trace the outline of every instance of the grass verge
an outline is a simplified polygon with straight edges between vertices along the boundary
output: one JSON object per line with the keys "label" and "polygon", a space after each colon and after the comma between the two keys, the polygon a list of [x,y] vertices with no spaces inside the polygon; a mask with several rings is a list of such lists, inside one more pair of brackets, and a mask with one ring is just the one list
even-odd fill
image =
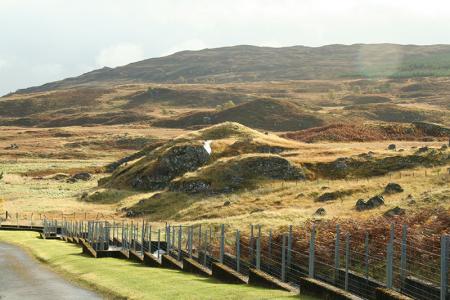
{"label": "grass verge", "polygon": [[[111,258],[94,259],[81,254],[81,249],[75,245],[56,240],[40,240],[37,233],[29,232],[0,231],[0,241],[17,245],[29,252],[40,261],[44,263],[69,280],[96,291],[110,299],[116,298],[129,299],[254,299],[299,299],[298,295],[282,291],[272,290],[242,285],[224,284],[214,280],[200,277],[179,271],[146,267],[129,261]],[[299,298],[309,300],[313,298],[303,296]]]}

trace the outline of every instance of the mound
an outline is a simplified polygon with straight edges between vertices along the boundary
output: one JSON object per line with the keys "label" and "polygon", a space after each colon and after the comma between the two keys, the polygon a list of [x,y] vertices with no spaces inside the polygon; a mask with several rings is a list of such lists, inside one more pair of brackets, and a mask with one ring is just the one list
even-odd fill
{"label": "mound", "polygon": [[196,143],[173,146],[162,153],[157,157],[149,156],[130,166],[113,173],[104,185],[109,186],[131,188],[139,190],[152,190],[163,189],[172,179],[185,173],[185,172],[192,171],[205,164],[209,158],[209,154],[205,149],[202,144]]}
{"label": "mound", "polygon": [[341,99],[342,103],[357,105],[361,104],[382,103],[386,103],[391,102],[391,99],[386,97],[375,95],[349,95]]}
{"label": "mound", "polygon": [[390,156],[382,158],[376,158],[369,155],[361,156],[340,158],[332,162],[321,162],[314,164],[304,164],[306,168],[317,175],[315,176],[332,179],[340,179],[352,177],[366,178],[374,176],[379,176],[384,175],[390,172],[413,168],[419,166],[430,167],[434,166],[445,165],[450,162],[450,152],[446,150],[426,149],[425,151],[405,156]]}
{"label": "mound", "polygon": [[396,122],[409,123],[417,121],[424,121],[440,123],[440,121],[446,120],[445,112],[439,111],[433,111],[429,110],[427,111],[417,108],[411,108],[393,104],[368,104],[364,105],[354,105],[343,108],[350,113],[350,116],[357,116],[365,119],[389,122]]}
{"label": "mound", "polygon": [[319,126],[324,124],[324,121],[295,103],[288,101],[269,99],[264,100],[258,100],[247,102],[225,110],[216,112],[203,112],[189,113],[174,120],[163,120],[153,123],[157,126],[183,128],[194,126],[214,124],[220,123],[228,121],[237,122],[249,127],[258,128],[266,130],[281,131],[297,130]]}
{"label": "mound", "polygon": [[257,155],[253,154],[248,154],[219,160],[212,164],[199,169],[195,172],[186,174],[180,178],[173,181],[168,188],[172,191],[191,193],[200,193],[198,192],[213,193],[222,192],[226,193],[235,191],[244,187],[252,187],[257,181],[267,179],[296,180],[302,180],[306,178],[305,174],[302,169],[294,165],[286,159],[276,155],[261,154]]}
{"label": "mound", "polygon": [[153,87],[145,91],[139,92],[129,98],[129,103],[125,106],[128,108],[132,108],[145,105],[147,104],[160,103],[176,106],[207,107],[215,107],[218,105],[222,105],[231,100],[237,104],[247,101],[255,100],[255,96],[248,95],[241,93],[233,93],[228,90],[194,89],[187,87],[186,88],[182,87],[172,88]]}
{"label": "mound", "polygon": [[[153,148],[149,148],[127,158],[108,168],[114,171],[110,177],[102,179],[99,184],[103,186],[118,187],[127,189],[148,190],[164,189],[175,178],[189,172],[197,170],[201,166],[212,163],[218,159],[248,153],[278,153],[287,149],[294,149],[298,144],[274,135],[263,134],[239,124],[227,122],[177,137],[177,138],[162,144],[158,144]],[[132,159],[140,159],[129,165],[124,167],[118,167],[124,162]],[[206,144],[210,145],[211,149],[209,152]]]}
{"label": "mound", "polygon": [[445,138],[449,133],[444,126],[422,122],[416,122],[412,124],[333,124],[321,127],[307,129],[300,131],[286,133],[281,136],[303,142],[312,143],[321,141],[344,142],[362,142],[388,140],[427,140],[435,138]]}

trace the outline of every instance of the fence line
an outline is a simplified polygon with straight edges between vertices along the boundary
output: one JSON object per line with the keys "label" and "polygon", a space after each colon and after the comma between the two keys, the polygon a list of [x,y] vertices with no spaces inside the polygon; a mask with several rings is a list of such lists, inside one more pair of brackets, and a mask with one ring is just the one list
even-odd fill
{"label": "fence line", "polygon": [[251,269],[258,269],[284,282],[297,286],[301,277],[315,278],[343,289],[367,299],[375,299],[375,289],[379,287],[388,287],[417,299],[430,299],[443,300],[448,299],[450,246],[450,236],[444,235],[437,241],[422,237],[422,243],[414,236],[410,234],[407,226],[394,224],[382,231],[371,233],[364,230],[349,232],[337,225],[335,232],[323,231],[319,223],[309,227],[298,228],[290,226],[285,230],[277,232],[252,224],[248,230],[235,230],[223,224],[219,226],[155,224],[144,220],[136,222],[94,220],[90,221],[52,220],[43,219],[44,233],[48,235],[83,238],[97,251],[115,250],[130,251],[142,256],[147,253],[159,260],[166,254],[180,261],[187,257],[194,259],[207,268],[211,268],[213,263],[222,263],[244,275],[248,275]]}

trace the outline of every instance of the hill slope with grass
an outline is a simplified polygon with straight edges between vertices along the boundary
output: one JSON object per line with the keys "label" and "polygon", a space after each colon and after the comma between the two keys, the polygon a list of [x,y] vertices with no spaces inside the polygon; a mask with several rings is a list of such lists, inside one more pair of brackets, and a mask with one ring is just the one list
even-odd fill
{"label": "hill slope with grass", "polygon": [[45,91],[82,85],[96,85],[106,83],[140,83],[145,82],[212,83],[263,81],[278,80],[320,79],[382,77],[450,76],[450,46],[446,45],[417,46],[413,45],[379,44],[355,44],[353,45],[330,45],[319,47],[298,46],[277,48],[249,46],[246,45],[180,52],[165,57],[153,58],[114,68],[102,68],[79,76],[45,84],[41,86],[20,90],[19,94],[37,91]]}
{"label": "hill slope with grass", "polygon": [[266,130],[281,131],[297,130],[319,126],[324,124],[324,120],[316,116],[310,111],[304,107],[292,102],[283,100],[265,99],[267,100],[256,100],[225,109],[220,111],[210,112],[198,112],[188,113],[175,119],[168,119],[155,122],[154,125],[164,127],[170,127],[185,128],[195,126],[203,126],[230,121],[235,122],[254,128],[258,128]]}

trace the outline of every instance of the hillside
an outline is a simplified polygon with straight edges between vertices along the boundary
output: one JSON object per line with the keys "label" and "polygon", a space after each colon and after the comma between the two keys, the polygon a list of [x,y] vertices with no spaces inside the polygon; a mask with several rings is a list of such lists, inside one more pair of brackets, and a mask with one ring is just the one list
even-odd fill
{"label": "hillside", "polygon": [[40,91],[46,91],[82,85],[99,85],[109,83],[147,83],[151,82],[166,83],[217,83],[286,80],[391,77],[399,77],[446,76],[450,75],[450,45],[417,46],[413,45],[378,44],[355,44],[353,45],[330,45],[319,47],[311,47],[299,46],[276,48],[249,46],[244,45],[201,50],[197,51],[183,51],[168,56],[149,59],[114,68],[102,68],[79,76],[45,84],[41,86],[18,90],[19,94]]}
{"label": "hillside", "polygon": [[297,130],[320,126],[325,122],[320,118],[316,116],[312,112],[297,104],[289,101],[279,100],[267,100],[257,100],[245,103],[219,111],[211,112],[199,112],[187,113],[175,119],[167,119],[155,122],[154,125],[164,127],[169,127],[186,128],[194,126],[202,126],[220,123],[228,121],[235,122],[254,128],[277,131],[284,131]]}

